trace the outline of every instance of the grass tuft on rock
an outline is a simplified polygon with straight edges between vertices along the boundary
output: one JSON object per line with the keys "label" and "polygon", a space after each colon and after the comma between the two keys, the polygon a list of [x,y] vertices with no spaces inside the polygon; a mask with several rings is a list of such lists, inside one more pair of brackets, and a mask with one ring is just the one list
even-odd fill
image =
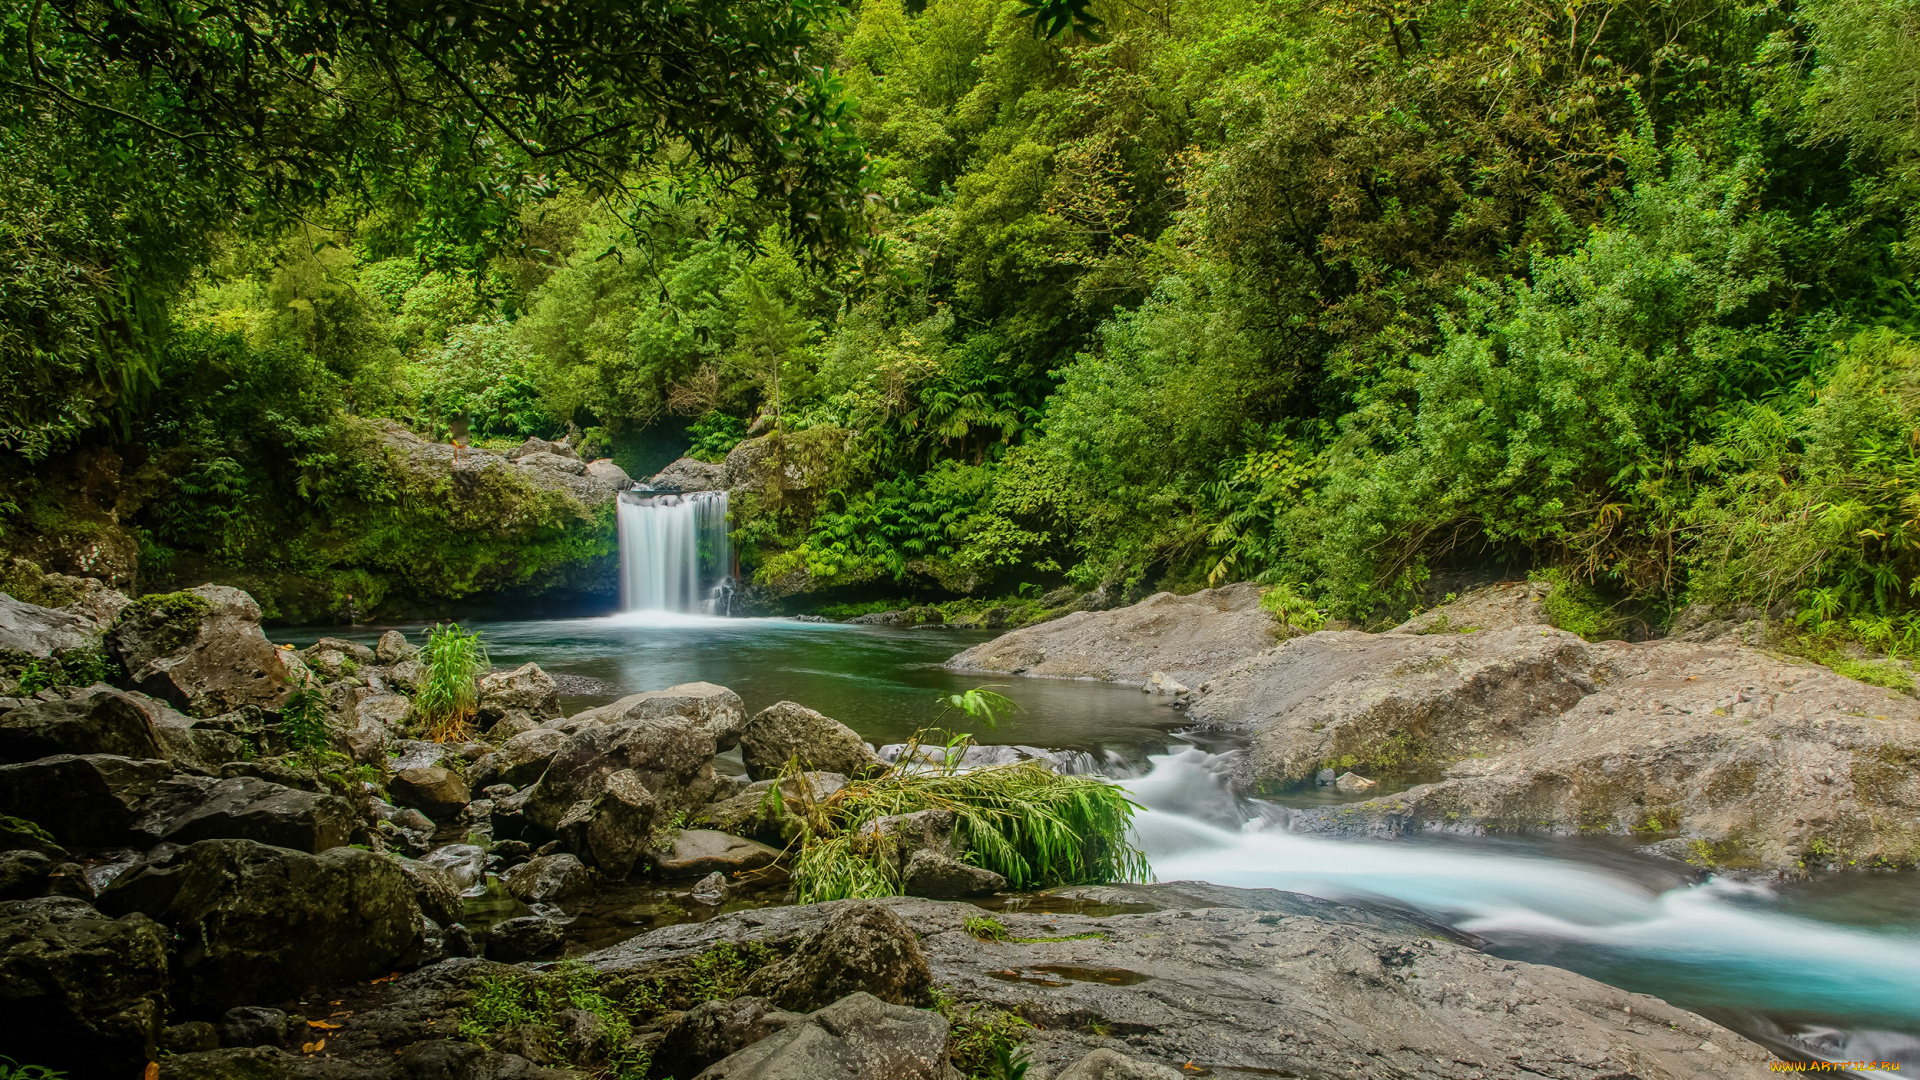
{"label": "grass tuft on rock", "polygon": [[[1119,787],[1103,777],[1061,775],[1034,761],[964,770],[953,764],[937,767],[914,763],[916,744],[911,742],[898,763],[872,779],[855,781],[818,802],[804,802],[796,814],[782,806],[782,812],[798,818],[795,843],[800,847],[793,866],[797,897],[801,903],[902,894],[898,860],[890,840],[867,828],[881,818],[932,809],[951,811],[956,818],[954,842],[963,860],[1003,875],[1016,890],[1146,879],[1151,871],[1146,856],[1127,839],[1136,807]],[[957,764],[962,745],[949,746],[946,761]],[[799,771],[792,762],[783,776]]]}
{"label": "grass tuft on rock", "polygon": [[457,623],[444,626],[437,624],[427,632],[427,640],[418,657],[422,669],[412,707],[427,738],[440,742],[463,740],[470,735],[477,710],[477,678],[491,669],[487,652],[478,632],[466,632]]}

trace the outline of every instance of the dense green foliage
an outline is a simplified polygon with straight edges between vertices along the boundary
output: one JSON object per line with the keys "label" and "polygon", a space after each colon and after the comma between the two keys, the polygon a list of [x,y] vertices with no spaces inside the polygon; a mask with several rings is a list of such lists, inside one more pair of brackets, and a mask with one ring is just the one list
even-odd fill
{"label": "dense green foliage", "polygon": [[[135,0],[14,6],[3,28],[6,181],[0,181],[5,443],[37,462],[109,441],[135,462],[122,511],[154,565],[284,568],[365,597],[414,579],[421,595],[458,597],[541,583],[606,553],[606,522],[581,521],[529,491],[474,497],[399,475],[378,452],[373,419],[507,440],[572,432],[637,473],[665,462],[651,447],[751,465],[762,481],[733,501],[743,568],[771,595],[845,599],[876,590],[1024,597],[1022,590],[1181,587],[1258,577],[1290,624],[1396,617],[1436,571],[1490,566],[1557,575],[1594,619],[1662,619],[1688,602],[1817,610],[1825,628],[1899,640],[1916,602],[1916,260],[1920,260],[1920,5],[1911,0],[1578,2],[1557,7],[1479,0],[1340,6],[1280,0],[873,0],[846,11],[800,2],[662,9],[579,0],[426,26],[414,8],[210,9],[206,22],[173,24]],[[596,43],[642,40],[680,58],[691,84]],[[25,481],[0,527],[28,533],[50,515]],[[573,49],[593,19],[635,29]],[[274,27],[257,41],[223,34],[234,19]],[[524,521],[497,538],[457,517]]]}
{"label": "dense green foliage", "polygon": [[492,669],[488,654],[478,632],[464,631],[457,623],[443,626],[437,623],[426,632],[426,641],[416,657],[419,668],[412,700],[413,713],[427,738],[440,742],[465,740],[470,735],[478,704],[477,680]]}

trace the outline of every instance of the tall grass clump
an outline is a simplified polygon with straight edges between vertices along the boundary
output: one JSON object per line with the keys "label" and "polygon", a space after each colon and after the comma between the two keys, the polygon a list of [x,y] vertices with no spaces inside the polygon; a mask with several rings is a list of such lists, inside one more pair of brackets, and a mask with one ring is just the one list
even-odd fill
{"label": "tall grass clump", "polygon": [[470,735],[477,710],[477,678],[492,668],[479,632],[465,632],[457,623],[432,627],[418,658],[422,668],[413,702],[413,710],[428,739],[439,742],[463,739]]}
{"label": "tall grass clump", "polygon": [[[949,745],[945,765],[923,765],[911,741],[897,764],[872,779],[855,781],[824,799],[785,812],[798,819],[795,843],[800,846],[793,870],[799,902],[809,903],[846,898],[901,894],[899,855],[889,837],[867,828],[880,818],[930,809],[950,810],[956,818],[954,842],[961,859],[1003,875],[1014,889],[1145,879],[1151,873],[1145,854],[1127,841],[1135,806],[1118,786],[1101,777],[1061,775],[1034,761],[961,770],[961,744]],[[775,790],[806,790],[806,784],[781,784]]]}

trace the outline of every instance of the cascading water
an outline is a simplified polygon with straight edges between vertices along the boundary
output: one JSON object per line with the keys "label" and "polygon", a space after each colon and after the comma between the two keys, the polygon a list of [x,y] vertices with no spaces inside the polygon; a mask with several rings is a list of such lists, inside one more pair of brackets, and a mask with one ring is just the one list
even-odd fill
{"label": "cascading water", "polygon": [[725,491],[653,495],[638,491],[621,494],[617,510],[619,540],[622,608],[628,611],[660,611],[729,615],[733,582],[727,518],[728,503]]}

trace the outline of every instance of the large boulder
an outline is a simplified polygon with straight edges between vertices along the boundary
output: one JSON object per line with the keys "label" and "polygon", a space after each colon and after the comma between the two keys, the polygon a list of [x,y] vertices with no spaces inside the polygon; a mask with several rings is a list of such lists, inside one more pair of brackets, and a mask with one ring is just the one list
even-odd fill
{"label": "large boulder", "polygon": [[739,741],[748,774],[754,781],[776,777],[792,758],[798,758],[803,770],[838,773],[848,776],[865,776],[886,767],[859,735],[845,725],[811,709],[787,700],[765,708],[748,721]]}
{"label": "large boulder", "polygon": [[713,830],[687,829],[676,831],[666,848],[649,853],[656,870],[662,878],[676,879],[699,878],[715,872],[732,875],[761,869],[773,864],[781,854],[777,849],[750,839]]}
{"label": "large boulder", "polygon": [[234,1006],[293,997],[310,988],[363,980],[390,972],[420,932],[422,915],[407,875],[388,858],[355,848],[335,848],[316,855],[244,840],[204,840],[183,849],[161,849],[119,876],[99,898],[101,908],[111,914],[141,912],[172,928],[179,940],[179,967],[190,1006],[215,1013]]}
{"label": "large boulder", "polygon": [[835,907],[818,930],[807,936],[791,954],[753,974],[746,989],[793,1011],[810,1011],[856,992],[866,992],[892,1004],[920,1006],[929,1003],[932,984],[927,959],[913,931],[887,906],[872,902],[854,902]]}
{"label": "large boulder", "polygon": [[511,737],[486,762],[487,784],[504,783],[519,788],[536,782],[546,771],[551,761],[566,743],[568,736],[560,731],[548,728],[536,728]]}
{"label": "large boulder", "polygon": [[638,773],[631,769],[623,769],[608,775],[589,788],[597,791],[592,797],[576,801],[552,829],[562,843],[613,881],[623,880],[644,863],[661,805]]}
{"label": "large boulder", "polygon": [[124,667],[133,686],[195,716],[211,716],[248,705],[277,710],[294,688],[300,670],[298,658],[270,644],[259,627],[260,607],[243,591],[225,586],[205,585],[187,591],[143,597],[131,603],[105,637],[109,653]]}
{"label": "large boulder", "polygon": [[490,673],[480,678],[477,684],[477,703],[481,719],[489,725],[510,714],[524,715],[535,723],[560,716],[558,683],[535,663],[528,663],[510,671]]}
{"label": "large boulder", "polygon": [[38,668],[43,675],[53,675],[56,670],[71,675],[72,671],[91,666],[100,653],[101,635],[98,624],[84,614],[43,607],[21,601],[0,592],[0,694],[10,695],[17,692],[21,675],[31,666]]}
{"label": "large boulder", "polygon": [[1574,635],[1539,625],[1469,634],[1410,635],[1331,631],[1299,637],[1212,680],[1208,694],[1193,706],[1189,716],[1204,725],[1252,728],[1247,765],[1255,779],[1301,783],[1325,767],[1369,772],[1441,767],[1519,740],[1594,690],[1595,648]]}
{"label": "large boulder", "polygon": [[12,1059],[82,1076],[132,1076],[154,1057],[167,1014],[168,961],[171,933],[141,913],[111,919],[80,900],[64,896],[0,903],[0,1014],[5,1016],[0,1047]]}
{"label": "large boulder", "polygon": [[866,993],[853,993],[723,1059],[697,1075],[702,1080],[946,1080],[950,1068],[947,1055],[949,1023],[936,1012],[892,1005]]}
{"label": "large boulder", "polygon": [[[1582,695],[1543,716],[1534,702],[1559,701],[1557,689],[1536,686],[1532,701],[1510,700],[1503,716],[1532,716],[1531,723],[1458,728],[1465,744],[1441,781],[1341,808],[1344,812],[1296,811],[1292,827],[1314,832],[1391,833],[1418,828],[1607,832],[1654,841],[1656,848],[1700,866],[1795,871],[1807,866],[1910,866],[1920,858],[1920,701],[1819,668],[1737,646],[1666,642],[1639,645],[1613,642],[1587,647],[1592,661]],[[1559,632],[1533,628],[1536,638]]]}
{"label": "large boulder", "polygon": [[763,998],[747,996],[726,1000],[711,1000],[698,1005],[669,1022],[653,1052],[648,1076],[654,1080],[695,1076],[709,1066],[797,1022],[805,1022],[804,1016],[779,1009]]}
{"label": "large boulder", "polygon": [[378,664],[391,666],[412,658],[417,654],[418,648],[407,641],[405,635],[397,630],[388,630],[378,639],[374,651]]}
{"label": "large boulder", "polygon": [[342,797],[288,787],[252,776],[217,779],[178,777],[160,783],[141,805],[141,815],[131,829],[148,843],[167,842],[187,844],[210,839],[242,839],[314,853],[348,844],[356,821],[352,806]]}
{"label": "large boulder", "polygon": [[658,717],[640,717],[580,725],[555,754],[542,778],[529,794],[523,810],[524,818],[554,835],[579,805],[593,802],[605,789],[609,776],[629,771],[662,811],[693,810],[709,802],[717,786],[711,764],[718,747],[710,727],[676,714]]}
{"label": "large boulder", "polygon": [[592,885],[591,872],[574,855],[561,853],[534,858],[501,874],[500,881],[515,898],[527,904],[545,903],[569,898],[589,890]]}
{"label": "large boulder", "polygon": [[460,815],[472,799],[466,780],[453,770],[439,766],[421,766],[400,769],[388,783],[389,793],[396,804],[417,809],[436,821],[450,820]]}
{"label": "large boulder", "polygon": [[107,688],[64,700],[40,701],[0,714],[0,762],[20,762],[58,754],[107,754],[152,760],[165,756],[151,717],[127,695]]}
{"label": "large boulder", "polygon": [[62,844],[72,847],[100,847],[124,845],[137,839],[134,827],[147,797],[175,773],[166,761],[133,759],[109,755],[57,755],[19,764],[0,766],[0,813],[33,821]]}
{"label": "large boulder", "polygon": [[590,724],[607,724],[640,719],[689,721],[710,735],[719,751],[729,750],[738,744],[746,720],[743,702],[739,696],[728,688],[705,682],[697,682],[627,696],[608,705],[584,711],[551,726],[573,733]]}
{"label": "large boulder", "polygon": [[392,861],[407,878],[413,890],[416,902],[424,915],[442,927],[462,922],[464,915],[461,883],[453,874],[443,867],[411,859],[397,858]]}
{"label": "large boulder", "polygon": [[1211,676],[1271,648],[1278,626],[1260,605],[1260,588],[1247,582],[1182,596],[1163,592],[1125,608],[1101,612],[1075,612],[1059,619],[1015,631],[963,651],[948,661],[948,667],[958,671],[1104,680],[1142,686],[1158,671],[1186,685],[1197,685]]}
{"label": "large boulder", "polygon": [[686,456],[674,461],[646,482],[649,488],[656,491],[677,491],[685,493],[726,490],[728,486],[728,467],[723,463],[708,463]]}
{"label": "large boulder", "polygon": [[[804,813],[808,805],[820,802],[846,785],[844,774],[812,771],[805,772],[779,780],[769,779],[752,782],[738,793],[711,806],[707,812],[707,823],[717,830],[773,843],[788,841],[793,818]],[[781,787],[779,798],[772,797],[770,791],[777,784]]]}

